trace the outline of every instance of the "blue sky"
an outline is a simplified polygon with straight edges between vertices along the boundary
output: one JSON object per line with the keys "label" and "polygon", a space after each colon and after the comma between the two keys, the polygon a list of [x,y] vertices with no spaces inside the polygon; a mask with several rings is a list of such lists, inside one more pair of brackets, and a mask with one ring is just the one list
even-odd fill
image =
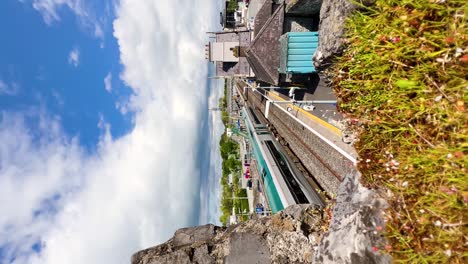
{"label": "blue sky", "polygon": [[[60,115],[64,129],[67,134],[78,135],[82,144],[92,149],[98,141],[99,129],[96,125],[101,117],[112,124],[111,134],[118,137],[128,132],[132,125],[132,114],[122,115],[116,107],[116,102],[127,100],[131,91],[118,77],[122,67],[119,62],[119,51],[117,43],[113,37],[112,21],[115,17],[108,10],[111,2],[101,1],[95,1],[93,13],[103,14],[108,24],[100,23],[102,35],[97,36],[84,25],[70,9],[63,6],[56,8],[60,15],[60,20],[51,21],[49,26],[44,20],[40,12],[34,9],[33,5],[13,0],[6,0],[0,4],[0,15],[5,23],[0,23],[0,29],[6,37],[0,44],[0,79],[14,90],[14,94],[0,96],[0,104],[3,110],[24,111],[34,106],[47,107],[47,110]],[[110,84],[112,88],[111,92],[107,91],[103,80],[107,74],[111,74]],[[69,61],[69,57],[72,52],[77,53],[76,62]]]}
{"label": "blue sky", "polygon": [[205,32],[216,28],[220,2],[215,0],[119,0],[6,0],[0,2],[0,29],[4,37],[0,44],[0,205],[3,212],[0,216],[0,263],[129,263],[130,255],[137,250],[166,241],[177,228],[210,222],[217,222],[218,216],[220,162],[218,141],[223,129],[219,114],[207,111],[209,107],[217,105],[223,83],[218,80],[206,80],[213,68],[204,59]]}

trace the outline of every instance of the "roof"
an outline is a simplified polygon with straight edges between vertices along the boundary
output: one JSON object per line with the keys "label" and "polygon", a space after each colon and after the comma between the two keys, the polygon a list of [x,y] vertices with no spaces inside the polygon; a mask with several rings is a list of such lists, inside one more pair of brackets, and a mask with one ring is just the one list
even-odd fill
{"label": "roof", "polygon": [[318,44],[318,32],[288,32],[280,37],[280,65],[278,69],[280,73],[310,73],[315,72],[315,68],[312,59],[317,48]]}
{"label": "roof", "polygon": [[281,4],[274,12],[264,24],[249,47],[246,52],[246,57],[258,80],[276,85],[278,84],[279,75],[278,71],[279,65],[280,46],[279,39],[283,32],[284,10],[284,4]]}
{"label": "roof", "polygon": [[255,16],[254,25],[254,36],[257,36],[258,33],[270,17],[273,11],[273,4],[272,0],[266,0],[259,10]]}

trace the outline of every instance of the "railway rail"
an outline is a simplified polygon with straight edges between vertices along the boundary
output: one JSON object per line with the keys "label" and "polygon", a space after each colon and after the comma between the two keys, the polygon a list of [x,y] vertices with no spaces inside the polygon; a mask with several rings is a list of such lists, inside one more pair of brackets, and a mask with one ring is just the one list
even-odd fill
{"label": "railway rail", "polygon": [[[269,111],[269,116],[267,123],[270,129],[275,135],[284,147],[288,155],[292,157],[298,168],[306,175],[309,182],[313,187],[323,190],[330,194],[336,194],[340,183],[346,175],[356,171],[355,165],[340,153],[333,149],[315,135],[309,132],[280,109],[274,106]],[[260,94],[247,88],[242,96],[253,107],[265,115],[265,103],[266,99]],[[265,91],[258,90],[263,94]]]}

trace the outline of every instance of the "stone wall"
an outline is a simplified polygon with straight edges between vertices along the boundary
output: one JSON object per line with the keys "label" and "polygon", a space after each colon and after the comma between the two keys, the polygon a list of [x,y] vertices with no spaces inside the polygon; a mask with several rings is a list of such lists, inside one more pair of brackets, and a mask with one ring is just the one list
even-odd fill
{"label": "stone wall", "polygon": [[360,187],[356,181],[350,180],[345,183],[340,190],[332,221],[328,231],[324,233],[326,226],[322,211],[313,205],[293,205],[274,215],[246,222],[226,228],[209,225],[179,229],[170,240],[163,244],[137,252],[131,257],[131,264],[212,264],[217,263],[238,264],[253,263],[260,264],[279,263],[283,264],[296,263],[322,263],[326,264],[345,263],[355,264],[372,263],[386,264],[391,262],[390,256],[374,248],[383,247],[385,242],[379,233],[373,231],[382,223],[379,216],[384,205],[374,198],[373,193]]}
{"label": "stone wall", "polygon": [[312,263],[315,250],[322,234],[321,228],[322,224],[322,215],[318,208],[312,205],[294,205],[272,216],[246,222],[238,225],[225,228],[209,225],[180,229],[175,233],[173,238],[163,244],[137,252],[132,256],[131,264],[171,264],[196,263],[200,264],[221,263],[239,264],[252,263],[262,264],[277,263]]}
{"label": "stone wall", "polygon": [[314,15],[319,13],[322,2],[322,0],[285,0],[286,5],[286,9],[285,10],[286,14],[298,15],[305,16],[309,16]]}
{"label": "stone wall", "polygon": [[[348,17],[351,16],[358,7],[349,0],[323,0],[320,12],[319,37],[320,41],[313,60],[316,68],[319,69],[323,69],[329,67],[336,56],[340,55],[343,51],[346,42],[345,35],[345,22]],[[360,0],[365,5],[371,5],[376,1],[372,0]]]}
{"label": "stone wall", "polygon": [[392,263],[392,257],[384,252],[387,242],[384,237],[385,227],[385,223],[383,219],[383,212],[388,206],[385,200],[377,193],[364,187],[360,183],[360,173],[347,175],[340,185],[336,200],[336,204],[333,210],[331,222],[328,230],[322,238],[320,243],[315,253],[315,258],[314,263],[332,264],[341,263],[349,263],[383,264]]}

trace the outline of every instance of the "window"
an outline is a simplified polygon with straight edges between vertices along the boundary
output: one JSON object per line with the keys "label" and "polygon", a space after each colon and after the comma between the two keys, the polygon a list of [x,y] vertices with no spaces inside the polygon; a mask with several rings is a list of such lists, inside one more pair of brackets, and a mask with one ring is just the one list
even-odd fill
{"label": "window", "polygon": [[229,71],[236,66],[237,62],[223,62],[223,64],[222,68],[224,72],[228,72]]}

